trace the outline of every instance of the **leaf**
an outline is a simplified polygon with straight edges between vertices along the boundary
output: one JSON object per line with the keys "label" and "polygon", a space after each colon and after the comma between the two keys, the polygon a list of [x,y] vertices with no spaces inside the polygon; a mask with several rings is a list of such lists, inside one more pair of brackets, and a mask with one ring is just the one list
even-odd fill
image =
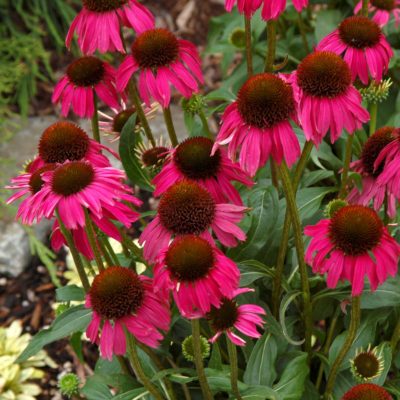
{"label": "leaf", "polygon": [[305,380],[309,373],[309,368],[307,362],[307,353],[299,353],[299,355],[290,361],[287,365],[278,383],[274,385],[274,389],[277,393],[281,395],[283,399],[288,400],[299,400],[303,399],[303,394],[305,387]]}
{"label": "leaf", "polygon": [[76,285],[68,285],[63,287],[56,289],[56,297],[58,302],[80,301],[84,301],[85,297],[85,294],[84,289]]}
{"label": "leaf", "polygon": [[303,221],[312,217],[320,210],[322,201],[325,196],[329,193],[335,192],[337,189],[330,187],[314,187],[310,188],[304,188],[299,190],[297,194],[297,202],[300,214],[301,220]]}
{"label": "leaf", "polygon": [[208,367],[213,369],[222,370],[222,362],[221,355],[218,343],[216,342],[212,345],[211,356],[208,363]]}
{"label": "leaf", "polygon": [[342,19],[342,16],[340,10],[328,10],[322,9],[318,14],[316,20],[315,30],[316,40],[317,43],[330,33],[335,30]]}
{"label": "leaf", "polygon": [[255,281],[261,278],[273,278],[274,274],[271,268],[256,260],[247,260],[239,263],[238,262],[238,266],[241,272],[240,277],[240,286],[243,287],[249,285]]}
{"label": "leaf", "polygon": [[286,326],[286,322],[285,318],[287,309],[294,299],[301,294],[303,293],[299,291],[288,293],[287,293],[283,299],[282,300],[279,311],[279,317],[282,328],[283,334],[288,342],[291,344],[296,346],[304,343],[305,339],[300,340],[298,341],[291,339],[287,330]]}
{"label": "leaf", "polygon": [[149,392],[144,388],[140,388],[132,390],[131,390],[113,397],[112,399],[115,400],[137,400],[142,398],[148,394]]}
{"label": "leaf", "polygon": [[81,391],[87,398],[89,400],[108,400],[113,398],[113,397],[108,387],[104,382],[102,376],[93,375],[87,379],[85,384]]}
{"label": "leaf", "polygon": [[275,392],[272,388],[264,386],[252,386],[246,390],[241,392],[241,396],[243,400],[285,400],[280,397],[278,393]]}
{"label": "leaf", "polygon": [[[229,369],[224,371],[215,370],[210,368],[205,368],[205,373],[207,377],[207,380],[212,390],[221,391],[231,391],[231,381],[229,375]],[[248,386],[242,382],[238,382],[239,391],[242,391],[248,388]]]}
{"label": "leaf", "polygon": [[135,152],[136,146],[138,145],[140,138],[139,134],[135,133],[136,119],[136,112],[129,119],[124,126],[121,133],[119,147],[119,152],[123,166],[129,179],[131,180],[132,184],[138,185],[141,188],[148,191],[153,191],[154,189],[151,184],[147,171],[142,166]]}
{"label": "leaf", "polygon": [[21,362],[25,361],[38,352],[45,346],[53,342],[69,336],[76,332],[85,331],[91,319],[91,310],[84,307],[84,305],[78,305],[80,306],[72,307],[63,313],[55,320],[50,328],[41,331],[33,337],[26,348],[17,359],[17,362]]}
{"label": "leaf", "polygon": [[84,364],[84,358],[82,348],[82,332],[76,332],[71,336],[70,341],[71,347],[72,347],[76,355],[81,363]]}
{"label": "leaf", "polygon": [[251,385],[263,385],[270,386],[274,381],[276,377],[275,363],[277,355],[277,346],[275,338],[267,331],[256,343],[253,349],[244,374],[244,382]]}
{"label": "leaf", "polygon": [[400,276],[397,274],[395,278],[390,278],[380,286],[373,292],[365,290],[361,298],[361,309],[376,309],[384,307],[394,307],[400,305]]}

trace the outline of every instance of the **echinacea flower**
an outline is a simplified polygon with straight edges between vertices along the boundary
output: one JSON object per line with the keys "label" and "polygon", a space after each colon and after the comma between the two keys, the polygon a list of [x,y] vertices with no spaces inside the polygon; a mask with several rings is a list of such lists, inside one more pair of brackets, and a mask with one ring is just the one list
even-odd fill
{"label": "echinacea flower", "polygon": [[99,343],[102,357],[111,360],[113,355],[126,355],[126,342],[125,329],[131,333],[139,342],[156,349],[163,337],[160,330],[166,331],[169,329],[170,319],[168,299],[154,293],[153,283],[151,279],[142,275],[138,275],[131,269],[118,266],[112,266],[101,272],[95,278],[86,299],[85,306],[93,310],[92,319],[86,331],[87,336],[91,342]]}
{"label": "echinacea flower", "polygon": [[181,314],[186,318],[198,318],[204,316],[213,306],[218,307],[222,297],[230,296],[239,284],[240,273],[238,268],[234,262],[228,258],[208,240],[194,235],[184,235],[178,237],[166,248],[161,250],[156,264],[154,268],[154,287],[156,292],[168,293],[171,289],[176,304]]}
{"label": "echinacea flower", "polygon": [[239,165],[253,177],[258,169],[265,165],[270,155],[279,165],[284,159],[290,167],[300,156],[300,148],[298,140],[290,123],[290,119],[296,120],[296,109],[292,87],[280,77],[269,73],[262,73],[249,78],[239,91],[236,101],[227,107],[222,117],[222,125],[216,139],[212,154],[214,154],[219,145],[229,144],[228,149],[228,155],[230,159],[234,160],[240,147]]}
{"label": "echinacea flower", "polygon": [[136,37],[131,49],[131,54],[127,56],[120,66],[117,73],[117,88],[119,92],[123,92],[135,71],[139,71],[139,79],[138,86],[140,96],[149,108],[153,97],[164,109],[170,105],[171,93],[170,83],[185,97],[188,98],[198,91],[199,83],[204,83],[201,68],[201,61],[195,46],[188,41],[176,38],[174,34],[165,28],[157,28],[145,31]]}
{"label": "echinacea flower", "polygon": [[383,75],[387,72],[390,60],[394,53],[377,23],[364,16],[352,16],[344,20],[339,26],[339,28],[321,40],[316,49],[320,51],[331,51],[343,57],[350,67],[353,82],[358,77],[363,84],[367,85],[370,77],[379,83],[382,79]]}
{"label": "echinacea flower", "polygon": [[366,142],[363,147],[361,154],[360,159],[350,164],[350,168],[361,175],[362,179],[362,188],[361,192],[356,186],[351,190],[347,198],[350,203],[360,204],[367,206],[373,200],[373,206],[376,211],[380,210],[386,197],[388,206],[387,213],[392,219],[396,213],[396,197],[391,193],[386,185],[380,185],[376,183],[383,170],[383,160],[376,169],[376,161],[385,147],[390,143],[395,140],[393,134],[395,127],[384,127],[377,130]]}
{"label": "echinacea flower", "polygon": [[78,44],[81,50],[85,54],[93,54],[97,49],[101,53],[105,53],[111,51],[125,52],[121,30],[122,26],[132,27],[138,34],[147,29],[151,29],[154,25],[154,17],[148,9],[142,5],[136,0],[82,0],[83,7],[73,21],[69,29],[66,39],[66,45],[69,49],[75,32],[78,37]]}
{"label": "echinacea flower", "polygon": [[243,217],[247,208],[231,204],[223,204],[215,202],[208,191],[193,181],[182,181],[171,186],[163,195],[159,203],[157,215],[146,227],[140,237],[139,243],[144,245],[144,258],[151,262],[156,259],[161,249],[165,248],[173,237],[189,234],[199,235],[211,241],[210,228],[223,245],[230,247],[236,246],[238,240],[244,241],[247,235],[236,225]]}
{"label": "echinacea flower", "polygon": [[[118,108],[111,108],[111,110],[114,115],[109,115],[99,110],[98,114],[102,119],[99,120],[99,125],[100,131],[107,135],[113,136],[109,142],[113,142],[119,139],[123,129],[129,118],[137,111],[135,106],[128,107],[126,103],[121,99],[121,103]],[[153,103],[150,107],[143,107],[146,118],[149,119],[156,112],[157,108],[157,104]],[[140,122],[137,117],[135,131],[137,130],[136,128],[140,128]]]}
{"label": "echinacea flower", "polygon": [[311,140],[317,147],[330,129],[331,142],[333,143],[341,136],[344,127],[351,134],[369,120],[369,112],[361,106],[362,99],[360,94],[352,84],[350,68],[346,62],[338,55],[329,51],[317,51],[304,58],[295,72],[291,76],[290,80],[293,86],[295,99],[298,105],[298,116],[307,140]]}
{"label": "echinacea flower", "polygon": [[69,65],[65,74],[56,85],[53,93],[52,100],[54,104],[61,102],[61,114],[66,118],[71,108],[76,115],[83,118],[92,118],[95,112],[95,101],[94,96],[96,96],[107,105],[114,108],[119,108],[118,96],[114,85],[115,79],[115,70],[107,63],[93,56],[86,56],[77,59]]}
{"label": "echinacea flower", "polygon": [[117,220],[128,227],[138,218],[139,214],[131,209],[124,201],[137,206],[141,205],[141,201],[131,194],[132,189],[122,182],[125,176],[123,171],[110,167],[99,168],[85,161],[75,161],[64,163],[53,170],[45,172],[41,175],[41,179],[44,183],[40,190],[31,197],[28,204],[20,208],[18,215],[25,224],[31,225],[35,219],[39,221],[43,217],[51,219],[57,210],[61,219],[68,229],[75,229],[86,226],[85,217],[85,210],[90,211],[90,217],[97,226],[106,232],[109,218]]}
{"label": "echinacea flower", "polygon": [[386,186],[388,192],[394,195],[396,199],[400,199],[400,174],[398,169],[400,165],[400,128],[393,128],[391,134],[395,139],[386,145],[380,153],[375,162],[375,168],[382,171],[377,180],[377,185]]}
{"label": "echinacea flower", "polygon": [[331,219],[324,219],[313,226],[307,226],[304,230],[305,234],[312,238],[305,256],[306,262],[311,265],[314,273],[327,274],[327,287],[335,288],[339,280],[348,280],[352,286],[352,296],[358,296],[363,292],[365,274],[369,279],[372,292],[390,276],[395,276],[397,272],[397,266],[400,254],[400,246],[390,235],[380,218],[374,210],[360,205],[348,205],[336,212]]}
{"label": "echinacea flower", "polygon": [[228,158],[224,149],[218,148],[212,156],[211,153],[214,142],[210,139],[203,137],[191,137],[179,144],[176,148],[169,151],[168,158],[159,174],[152,180],[155,187],[154,195],[159,196],[167,190],[174,184],[183,180],[194,180],[209,191],[212,195],[215,201],[220,203],[231,202],[238,205],[243,205],[239,192],[235,188],[230,181],[237,181],[249,187],[254,183],[239,166]]}
{"label": "echinacea flower", "polygon": [[384,360],[381,353],[379,352],[377,347],[372,348],[370,344],[366,350],[361,348],[357,350],[355,356],[350,360],[351,370],[353,375],[357,381],[362,382],[367,382],[377,378],[382,374],[385,365]]}
{"label": "echinacea flower", "polygon": [[[379,24],[380,26],[384,26],[389,22],[391,14],[394,16],[396,28],[400,25],[400,0],[370,0],[368,5],[368,9],[370,13],[374,13],[372,20]],[[362,7],[362,1],[359,1],[356,6],[354,10],[355,14],[359,13]]]}
{"label": "echinacea flower", "polygon": [[345,393],[341,400],[393,400],[392,396],[382,387],[375,384],[369,383],[360,384],[355,386]]}
{"label": "echinacea flower", "polygon": [[246,341],[234,332],[236,330],[243,334],[252,338],[258,338],[262,336],[256,327],[263,327],[264,322],[261,316],[266,314],[263,308],[257,305],[251,304],[246,304],[238,305],[234,298],[243,293],[253,291],[252,289],[243,288],[241,289],[236,289],[230,296],[223,298],[220,307],[213,307],[206,317],[210,320],[211,326],[216,333],[209,341],[213,343],[219,338],[222,333],[226,333],[227,336],[235,345],[242,346],[246,345]]}

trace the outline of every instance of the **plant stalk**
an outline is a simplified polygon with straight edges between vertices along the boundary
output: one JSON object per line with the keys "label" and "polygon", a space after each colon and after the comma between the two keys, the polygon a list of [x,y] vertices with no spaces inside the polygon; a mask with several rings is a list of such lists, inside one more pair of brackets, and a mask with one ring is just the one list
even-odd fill
{"label": "plant stalk", "polygon": [[245,23],[245,28],[246,48],[247,73],[249,79],[253,74],[253,70],[252,49],[252,43],[251,22],[251,18],[247,18],[245,15],[244,19]]}
{"label": "plant stalk", "polygon": [[175,147],[177,146],[179,142],[178,141],[172,118],[170,107],[168,107],[163,109],[164,118],[171,144]]}
{"label": "plant stalk", "polygon": [[361,16],[362,15],[368,17],[368,10],[369,0],[362,0]]}
{"label": "plant stalk", "polygon": [[93,117],[92,117],[91,121],[93,137],[96,141],[100,143],[101,142],[100,135],[98,117],[98,112],[97,97],[95,93],[93,93],[94,111]]}
{"label": "plant stalk", "polygon": [[352,156],[352,149],[353,145],[354,137],[356,133],[354,132],[353,134],[349,135],[346,143],[345,156],[344,164],[342,173],[341,186],[338,197],[342,199],[346,197],[347,193],[347,183],[350,164]]}
{"label": "plant stalk", "polygon": [[199,116],[203,126],[203,128],[208,138],[212,139],[213,141],[214,137],[214,136],[210,130],[207,120],[207,119],[203,110],[200,110],[198,113]]}
{"label": "plant stalk", "polygon": [[378,108],[378,104],[376,103],[372,103],[370,106],[370,121],[369,136],[371,136],[375,133],[377,124],[377,118]]}
{"label": "plant stalk", "polygon": [[89,210],[85,209],[85,210],[86,231],[90,245],[94,254],[95,259],[99,272],[103,271],[104,267],[101,255],[99,249],[97,241],[96,241],[94,228],[88,211]]}
{"label": "plant stalk", "polygon": [[324,399],[329,400],[331,397],[334,387],[336,379],[337,374],[342,363],[347,354],[351,347],[356,336],[357,330],[359,326],[360,322],[360,296],[356,296],[352,298],[352,304],[351,319],[349,328],[347,336],[345,341],[340,352],[336,358],[329,373],[327,383]]}
{"label": "plant stalk", "polygon": [[199,319],[191,319],[192,330],[193,342],[194,360],[196,367],[198,378],[201,388],[203,395],[203,400],[212,400],[213,396],[210,388],[208,384],[204,369],[202,355],[201,351],[200,334],[200,323]]}
{"label": "plant stalk", "polygon": [[391,345],[393,357],[396,355],[396,350],[397,346],[400,341],[400,317],[399,319],[394,330],[391,340]]}
{"label": "plant stalk", "polygon": [[226,339],[229,356],[231,371],[230,377],[232,390],[236,400],[242,400],[238,386],[238,368],[237,351],[236,347],[230,340],[226,335]]}
{"label": "plant stalk", "polygon": [[276,31],[277,21],[275,20],[271,20],[267,22],[267,53],[265,61],[265,72],[269,72],[272,73],[276,54]]}

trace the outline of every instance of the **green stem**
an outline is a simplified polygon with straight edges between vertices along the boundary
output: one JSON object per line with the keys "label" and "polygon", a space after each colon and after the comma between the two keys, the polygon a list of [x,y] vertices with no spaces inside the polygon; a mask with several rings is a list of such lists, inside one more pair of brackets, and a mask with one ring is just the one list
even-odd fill
{"label": "green stem", "polygon": [[396,355],[396,350],[397,346],[400,341],[400,317],[399,319],[392,335],[391,341],[391,345],[393,357]]}
{"label": "green stem", "polygon": [[135,106],[136,111],[140,121],[142,125],[147,138],[151,143],[153,147],[156,147],[156,142],[152,133],[151,129],[149,125],[143,109],[141,100],[138,93],[135,79],[133,78],[132,77],[129,87],[132,101]]}
{"label": "green stem", "polygon": [[330,399],[333,391],[337,374],[342,363],[347,354],[351,347],[356,336],[357,331],[360,321],[360,296],[356,296],[352,298],[352,304],[351,319],[349,328],[347,336],[345,341],[342,347],[340,352],[336,358],[333,364],[328,377],[326,389],[324,397],[326,400]]}
{"label": "green stem", "polygon": [[342,199],[346,197],[347,191],[347,182],[349,169],[352,156],[352,150],[354,138],[356,132],[352,133],[354,134],[349,134],[348,137],[346,145],[345,153],[345,157],[342,174],[341,185],[341,186],[338,197]]}
{"label": "green stem", "polygon": [[271,173],[271,177],[272,185],[276,188],[278,189],[279,188],[279,184],[278,169],[277,165],[275,161],[271,155],[270,159]]}
{"label": "green stem", "polygon": [[369,136],[371,136],[375,133],[376,129],[377,122],[378,104],[376,103],[372,103],[370,106],[370,121]]}
{"label": "green stem", "polygon": [[93,94],[94,109],[94,113],[92,118],[91,120],[93,137],[96,141],[100,143],[101,142],[99,129],[98,114],[97,98],[96,94]]}
{"label": "green stem", "polygon": [[99,272],[103,271],[104,267],[101,255],[99,249],[97,241],[96,241],[94,228],[88,211],[89,210],[85,209],[85,214],[86,230],[90,245],[94,254],[95,259]]}
{"label": "green stem", "polygon": [[236,347],[230,340],[226,335],[226,339],[229,356],[231,371],[230,380],[231,378],[231,385],[233,393],[234,393],[235,399],[240,400],[242,400],[238,386],[238,368],[237,351]]}
{"label": "green stem", "polygon": [[299,266],[303,298],[303,304],[305,335],[305,349],[308,354],[310,361],[311,357],[312,318],[311,300],[307,268],[304,257],[304,247],[301,223],[296,201],[295,192],[290,178],[289,171],[285,162],[281,163],[279,170],[286,199],[287,207],[292,218],[293,229],[295,244]]}
{"label": "green stem", "polygon": [[301,13],[299,11],[298,16],[298,22],[299,28],[301,35],[303,43],[305,49],[307,54],[310,53],[310,47],[308,43],[305,25],[304,24]]}
{"label": "green stem", "polygon": [[267,53],[265,61],[265,72],[273,72],[273,68],[276,54],[276,29],[277,21],[275,20],[271,20],[267,22]]}
{"label": "green stem", "polygon": [[362,15],[368,17],[368,10],[369,0],[362,0],[361,16]]}
{"label": "green stem", "polygon": [[163,112],[166,125],[170,139],[172,145],[175,147],[178,145],[178,141],[173,122],[171,112],[169,107],[163,109]]}
{"label": "green stem", "polygon": [[204,130],[207,135],[208,138],[213,139],[214,139],[214,136],[210,130],[209,127],[207,120],[207,119],[203,110],[200,110],[198,113],[199,116],[202,123],[203,127]]}
{"label": "green stem", "polygon": [[[277,317],[279,313],[279,302],[281,294],[281,286],[286,255],[289,241],[291,222],[291,216],[289,210],[286,209],[284,222],[280,245],[277,258],[273,289],[273,308],[272,306],[273,315]],[[297,164],[293,180],[293,189],[296,194],[301,177],[306,166],[314,144],[310,141],[305,143],[301,156]]]}
{"label": "green stem", "polygon": [[[338,306],[330,322],[330,324],[326,339],[322,350],[322,354],[326,356],[328,355],[330,346],[332,342],[334,333],[338,319],[340,315],[340,310],[341,310],[340,306]],[[323,375],[324,367],[323,363],[321,362],[318,373],[317,377],[316,386],[317,390],[319,390],[322,380]]]}
{"label": "green stem", "polygon": [[75,246],[71,232],[67,229],[59,215],[58,211],[56,211],[56,214],[61,231],[67,243],[70,250],[81,281],[84,288],[85,292],[88,292],[90,288],[90,284],[80,256],[78,251]]}
{"label": "green stem", "polygon": [[164,398],[157,388],[153,384],[147,376],[143,370],[138,356],[136,346],[136,342],[133,336],[126,330],[126,336],[127,340],[128,350],[129,359],[137,377],[141,382],[145,388],[149,391],[149,393],[153,395],[156,400],[164,400]]}
{"label": "green stem", "polygon": [[103,243],[107,251],[110,255],[113,263],[113,265],[119,265],[119,261],[117,256],[114,251],[107,237],[105,236],[102,237]]}
{"label": "green stem", "polygon": [[103,257],[104,257],[105,263],[106,263],[108,267],[115,265],[119,265],[117,264],[115,264],[111,258],[105,246],[105,244],[104,237],[101,237],[97,236],[98,241],[97,239],[98,246]]}
{"label": "green stem", "polygon": [[213,396],[209,386],[207,380],[204,369],[202,355],[201,351],[200,334],[200,324],[199,319],[191,319],[192,330],[193,342],[194,360],[196,367],[198,378],[201,388],[203,395],[203,400],[212,400]]}
{"label": "green stem", "polygon": [[146,264],[146,262],[143,257],[143,254],[142,249],[135,245],[135,244],[129,236],[122,230],[120,230],[121,235],[123,239],[123,242],[128,249],[136,256],[139,261],[145,264]]}
{"label": "green stem", "polygon": [[253,74],[253,70],[252,49],[252,45],[251,24],[251,19],[245,16],[244,18],[245,24],[245,28],[246,48],[246,52],[247,72],[248,78],[252,76]]}

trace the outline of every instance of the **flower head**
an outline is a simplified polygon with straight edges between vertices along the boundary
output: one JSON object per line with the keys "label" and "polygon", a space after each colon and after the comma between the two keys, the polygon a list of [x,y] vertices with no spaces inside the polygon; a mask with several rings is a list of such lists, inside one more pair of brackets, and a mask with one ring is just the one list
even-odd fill
{"label": "flower head", "polygon": [[345,393],[341,400],[393,400],[391,395],[383,388],[375,384],[369,383],[360,384],[355,386],[351,389]]}
{"label": "flower head", "polygon": [[298,105],[298,116],[307,140],[311,140],[318,146],[330,129],[331,143],[335,142],[340,136],[344,127],[350,134],[360,128],[364,122],[369,121],[369,113],[361,105],[361,96],[351,83],[351,74],[348,65],[335,53],[328,51],[318,51],[307,56],[300,64],[296,72],[294,72],[289,80],[292,82],[296,101]]}
{"label": "flower head", "polygon": [[351,190],[348,196],[349,203],[361,204],[367,206],[373,200],[373,206],[376,211],[380,210],[386,197],[388,204],[387,212],[390,217],[394,217],[396,213],[396,197],[390,191],[387,185],[378,184],[377,181],[383,170],[384,164],[383,158],[378,166],[376,162],[380,156],[384,148],[396,139],[393,135],[395,127],[382,127],[375,132],[365,143],[361,153],[360,160],[353,162],[350,166],[352,170],[359,173],[362,178],[362,188],[361,192],[356,186]]}
{"label": "flower head", "polygon": [[157,216],[145,228],[140,238],[140,244],[144,243],[144,257],[150,261],[154,261],[159,253],[159,249],[167,246],[172,237],[183,235],[199,235],[212,241],[209,230],[211,229],[224,246],[236,246],[237,240],[245,240],[245,233],[236,225],[242,218],[246,208],[237,205],[216,203],[208,191],[193,181],[181,181],[170,187],[162,196],[158,208]]}
{"label": "flower head", "polygon": [[344,59],[350,67],[352,80],[359,78],[363,84],[367,85],[370,77],[379,83],[382,79],[383,75],[387,72],[390,59],[393,57],[393,51],[382,32],[378,24],[366,17],[362,16],[352,16],[344,20],[337,29],[322,40],[317,47],[317,50],[324,51],[331,51],[339,55],[343,55]]}
{"label": "flower head", "polygon": [[376,212],[369,208],[359,205],[350,205],[342,208],[334,214],[332,218],[322,220],[314,226],[309,226],[304,229],[305,234],[312,237],[311,241],[306,253],[306,262],[313,267],[313,272],[322,274],[327,273],[327,285],[331,288],[335,288],[339,280],[348,280],[352,285],[352,295],[357,296],[362,293],[364,285],[364,278],[367,274],[373,291],[390,276],[394,276],[397,272],[397,265],[400,254],[400,246],[389,234]]}
{"label": "flower head", "polygon": [[[192,361],[192,363],[195,359],[194,352],[193,340],[193,336],[191,335],[187,337],[186,337],[182,343],[182,353],[184,357],[187,361]],[[206,338],[202,336],[200,336],[200,343],[201,353],[202,359],[205,359],[209,357],[210,353],[210,345]]]}
{"label": "flower head", "polygon": [[92,54],[98,49],[102,54],[111,51],[117,51],[125,53],[121,31],[122,26],[132,27],[138,33],[147,29],[151,29],[154,25],[154,18],[150,11],[142,5],[136,0],[82,0],[83,7],[73,21],[69,29],[66,39],[66,45],[69,49],[75,32],[78,37],[78,44],[81,50],[85,54]]}
{"label": "flower head", "polygon": [[[372,20],[381,26],[387,25],[392,14],[393,18],[394,16],[396,28],[400,25],[400,0],[370,0],[368,7],[369,12],[374,14]],[[354,10],[355,14],[359,13],[362,7],[362,1],[359,1],[356,6]]]}
{"label": "flower head", "polygon": [[171,290],[178,309],[185,318],[198,318],[204,316],[214,306],[218,307],[223,296],[229,296],[238,287],[240,273],[235,263],[227,257],[208,240],[194,235],[183,235],[175,239],[166,249],[162,250],[154,269],[154,286],[156,291],[167,293]]}
{"label": "flower head", "polygon": [[213,307],[206,317],[210,320],[211,326],[216,333],[210,340],[211,342],[215,342],[222,333],[226,333],[229,339],[235,344],[239,346],[244,346],[247,342],[235,333],[235,329],[247,336],[254,338],[258,338],[262,335],[258,332],[257,327],[263,327],[264,321],[260,315],[265,315],[264,309],[256,305],[248,304],[240,305],[233,299],[239,295],[239,294],[251,291],[251,289],[236,289],[231,296],[223,298],[220,307]]}
{"label": "flower head", "polygon": [[113,266],[106,269],[96,276],[86,299],[86,307],[93,310],[92,320],[86,331],[87,337],[93,342],[99,342],[102,357],[111,360],[113,354],[122,355],[126,354],[126,342],[124,328],[128,330],[137,340],[151,347],[157,347],[163,335],[158,330],[168,330],[170,321],[168,300],[155,294],[151,278],[136,274],[132,269],[117,266]]}
{"label": "flower head", "polygon": [[173,33],[163,28],[148,29],[136,37],[131,49],[131,55],[127,56],[118,69],[117,78],[117,88],[119,92],[124,92],[132,75],[139,70],[139,93],[144,102],[150,107],[151,103],[150,99],[153,98],[165,108],[169,106],[171,97],[170,83],[185,97],[190,98],[194,92],[198,91],[199,82],[204,83],[201,68],[201,61],[196,48],[193,44],[185,40],[177,39]]}
{"label": "flower head", "polygon": [[249,78],[239,91],[236,101],[227,107],[222,118],[222,125],[213,149],[214,153],[219,145],[229,144],[228,155],[232,160],[236,158],[236,153],[240,147],[239,165],[253,177],[257,170],[265,164],[271,155],[279,165],[284,158],[288,165],[292,165],[300,155],[300,146],[290,123],[290,119],[296,120],[296,110],[292,87],[280,77],[269,73],[262,73]]}
{"label": "flower head", "polygon": [[370,344],[366,350],[361,349],[357,350],[355,356],[350,360],[351,368],[354,377],[359,381],[363,382],[367,382],[378,377],[382,374],[384,367],[384,362],[382,356],[378,352],[377,348],[371,348]]}
{"label": "flower head", "polygon": [[117,93],[114,85],[115,77],[115,71],[109,64],[93,56],[84,56],[73,61],[68,67],[66,73],[56,85],[54,91],[52,98],[53,104],[61,102],[61,115],[67,116],[71,107],[74,113],[80,117],[85,118],[91,118],[95,112],[94,101],[95,94],[106,104],[111,107],[116,108],[119,106]]}
{"label": "flower head", "polygon": [[231,181],[237,181],[248,186],[254,184],[237,163],[233,163],[227,156],[224,149],[220,148],[215,151],[212,156],[211,153],[214,142],[210,139],[203,137],[191,137],[179,144],[176,148],[168,152],[169,156],[161,171],[152,181],[156,187],[153,195],[158,196],[167,190],[174,184],[180,181],[187,180],[194,180],[211,193],[215,201],[223,203],[226,202],[232,202],[235,204],[242,205],[242,201],[238,192],[231,183]]}

